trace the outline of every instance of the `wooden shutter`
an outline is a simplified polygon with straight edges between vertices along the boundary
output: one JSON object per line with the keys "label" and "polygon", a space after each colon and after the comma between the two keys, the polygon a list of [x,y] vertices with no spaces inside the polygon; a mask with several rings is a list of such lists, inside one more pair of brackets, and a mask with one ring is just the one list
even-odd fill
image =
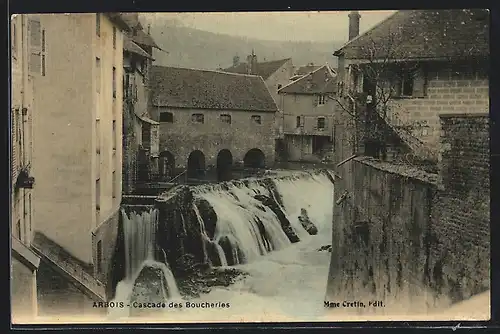
{"label": "wooden shutter", "polygon": [[29,61],[29,72],[35,74],[42,74],[42,32],[40,20],[37,18],[29,18],[28,23],[30,52]]}
{"label": "wooden shutter", "polygon": [[316,107],[319,103],[319,95],[312,95],[313,108],[314,107]]}
{"label": "wooden shutter", "polygon": [[413,94],[411,94],[415,97],[422,97],[426,96],[427,76],[427,72],[423,67],[419,67],[415,72],[414,75],[413,90]]}
{"label": "wooden shutter", "polygon": [[12,166],[11,164],[12,172],[12,178],[13,182],[15,182],[17,178],[19,172],[18,163],[18,158],[19,154],[18,149],[18,132],[17,111],[14,109],[12,109],[11,114],[11,136],[12,156],[11,160]]}

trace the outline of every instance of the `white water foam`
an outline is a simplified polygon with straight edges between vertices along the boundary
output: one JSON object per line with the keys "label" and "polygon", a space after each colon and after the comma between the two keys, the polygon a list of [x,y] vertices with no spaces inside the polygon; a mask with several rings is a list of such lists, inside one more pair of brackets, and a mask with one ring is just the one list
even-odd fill
{"label": "white water foam", "polygon": [[[274,213],[252,197],[257,194],[272,196],[266,189],[255,181],[246,186],[230,186],[229,190],[221,190],[200,191],[194,194],[208,201],[218,216],[215,238],[217,240],[224,236],[229,236],[240,248],[248,262],[235,266],[249,273],[249,275],[226,288],[219,287],[213,288],[211,292],[189,301],[197,303],[204,302],[216,302],[229,303],[231,308],[166,308],[160,320],[164,322],[235,321],[285,321],[314,320],[322,317],[324,310],[323,303],[329,267],[330,253],[317,251],[322,246],[331,244],[331,235],[333,192],[333,183],[323,174],[302,178],[274,181],[283,202],[283,211],[301,241],[293,245],[288,239]],[[305,207],[311,220],[318,229],[318,235],[310,236],[298,220],[301,209]],[[259,217],[268,232],[269,238],[275,247],[272,252],[266,251],[253,217]],[[123,298],[129,299],[133,285],[118,284],[117,297],[123,291]],[[199,211],[195,208],[202,232],[206,235]],[[224,253],[219,246],[218,251],[223,262]],[[206,236],[205,242],[213,242]],[[264,207],[264,212],[258,206]]]}

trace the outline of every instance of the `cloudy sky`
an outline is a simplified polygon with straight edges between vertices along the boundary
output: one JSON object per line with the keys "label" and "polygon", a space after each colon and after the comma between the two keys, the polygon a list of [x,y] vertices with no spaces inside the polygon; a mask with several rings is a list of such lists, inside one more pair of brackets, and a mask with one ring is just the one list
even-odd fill
{"label": "cloudy sky", "polygon": [[[347,40],[348,22],[348,12],[344,11],[322,12],[244,12],[222,13],[159,13],[154,15],[170,20],[180,20],[185,26],[212,32],[270,40],[288,40],[299,41],[303,40],[318,41]],[[361,16],[360,25],[361,32],[365,31],[395,12],[393,11],[360,11]]]}

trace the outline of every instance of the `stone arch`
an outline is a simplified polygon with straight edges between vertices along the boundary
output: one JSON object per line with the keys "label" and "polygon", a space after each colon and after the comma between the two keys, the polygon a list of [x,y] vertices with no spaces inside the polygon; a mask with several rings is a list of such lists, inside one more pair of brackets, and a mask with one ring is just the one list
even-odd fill
{"label": "stone arch", "polygon": [[244,164],[244,167],[257,168],[264,168],[265,166],[265,156],[263,152],[261,150],[257,148],[253,148],[248,151],[245,155],[243,160]]}
{"label": "stone arch", "polygon": [[205,157],[204,153],[199,150],[195,150],[190,153],[188,158],[187,167],[187,178],[189,178],[200,179],[204,177],[205,173]]}
{"label": "stone arch", "polygon": [[160,180],[166,182],[170,180],[174,177],[175,169],[175,157],[171,152],[167,151],[162,151],[159,156],[159,172]]}
{"label": "stone arch", "polygon": [[217,163],[216,167],[217,171],[217,180],[220,181],[227,181],[231,179],[232,179],[232,173],[233,157],[231,152],[227,149],[223,149],[218,153],[217,158]]}

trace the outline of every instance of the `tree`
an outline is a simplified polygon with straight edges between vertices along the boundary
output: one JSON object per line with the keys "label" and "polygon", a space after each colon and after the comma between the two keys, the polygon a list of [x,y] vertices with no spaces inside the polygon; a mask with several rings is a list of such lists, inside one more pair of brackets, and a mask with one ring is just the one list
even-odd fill
{"label": "tree", "polygon": [[403,109],[396,99],[402,96],[418,94],[423,96],[425,85],[423,70],[424,64],[418,61],[410,61],[403,44],[400,31],[389,32],[384,39],[378,41],[368,35],[368,42],[358,49],[359,54],[362,55],[363,60],[349,66],[349,72],[350,86],[339,85],[339,94],[328,97],[335,100],[341,109],[351,117],[355,124],[357,138],[352,139],[357,143],[361,140],[370,154],[378,157],[385,158],[386,145],[396,136],[411,149],[414,153],[405,155],[406,162],[414,161],[414,154],[422,159],[432,159],[433,155],[418,138],[414,136],[413,132],[425,126],[425,122],[407,122],[399,111]]}

